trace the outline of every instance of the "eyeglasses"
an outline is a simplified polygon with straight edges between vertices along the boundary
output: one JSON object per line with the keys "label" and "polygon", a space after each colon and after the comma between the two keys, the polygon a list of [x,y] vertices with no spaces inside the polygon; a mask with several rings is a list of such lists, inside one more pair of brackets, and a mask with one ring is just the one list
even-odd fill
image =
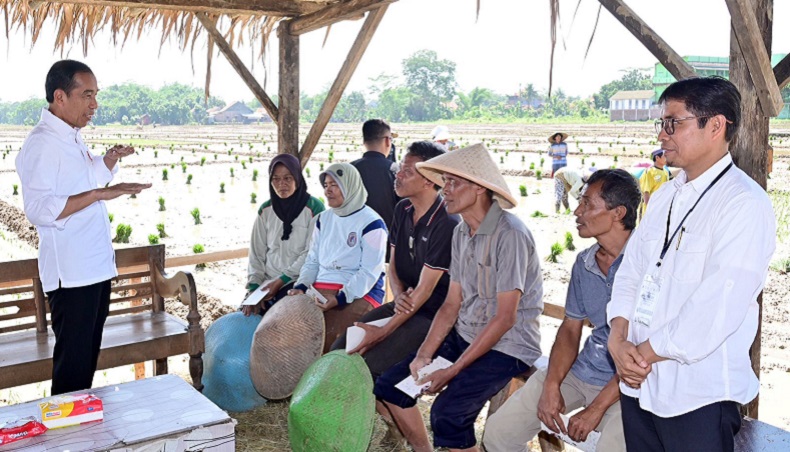
{"label": "eyeglasses", "polygon": [[673,118],[659,119],[655,121],[655,129],[657,134],[661,134],[660,133],[662,129],[668,135],[673,135],[675,131],[675,125],[680,122],[692,119],[696,119],[709,118],[714,116],[712,115],[706,115],[704,116],[693,116],[682,118]]}

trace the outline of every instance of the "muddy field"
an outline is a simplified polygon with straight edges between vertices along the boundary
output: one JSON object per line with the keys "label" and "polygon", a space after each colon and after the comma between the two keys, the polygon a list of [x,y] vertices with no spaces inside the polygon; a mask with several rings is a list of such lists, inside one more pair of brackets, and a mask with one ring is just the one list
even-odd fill
{"label": "muddy field", "polygon": [[[258,206],[268,198],[267,175],[268,162],[276,152],[276,129],[271,124],[252,126],[125,128],[106,127],[83,130],[84,138],[97,154],[115,143],[133,144],[139,152],[123,161],[115,181],[153,183],[153,187],[137,196],[108,202],[113,228],[122,223],[132,226],[132,230],[129,246],[148,245],[148,235],[157,233],[156,224],[163,223],[169,238],[162,239],[169,256],[189,255],[198,243],[208,252],[246,247]],[[546,257],[553,242],[564,243],[565,232],[573,232],[578,250],[593,243],[576,237],[573,215],[553,213],[553,180],[541,177],[550,170],[550,159],[546,154],[548,136],[557,130],[547,125],[450,125],[455,142],[461,146],[483,141],[502,170],[514,194],[519,197],[523,185],[527,192],[514,212],[524,220],[535,237],[539,253]],[[782,405],[790,393],[790,277],[772,269],[764,296],[761,419],[784,428],[790,427],[790,417]],[[569,133],[569,166],[627,167],[646,162],[651,151],[657,148],[652,124],[617,124],[562,125],[560,130]],[[29,128],[0,127],[0,259],[7,260],[35,257],[37,237],[22,213],[22,196],[13,195],[13,184],[20,184],[14,169],[14,160]],[[235,260],[208,264],[207,269],[186,268],[195,274],[201,298],[205,324],[236,307],[245,293],[246,262]],[[790,257],[790,126],[777,126],[771,132],[775,155],[774,170],[768,183],[780,226],[776,261]],[[330,125],[306,169],[311,193],[322,197],[317,175],[331,161],[350,161],[362,155],[360,125]],[[576,252],[564,251],[557,264],[543,263],[545,301],[564,305],[566,287]],[[249,443],[256,433],[245,422],[249,415],[239,415],[239,450],[281,450],[287,437],[268,438],[265,443]],[[432,125],[393,125],[399,154],[412,141],[428,138]],[[46,383],[0,392],[0,404],[39,398]],[[544,318],[543,338],[544,352],[548,353],[558,322]],[[264,414],[274,425],[283,420],[284,403],[267,407]],[[111,372],[98,380],[110,382],[126,381],[134,376],[126,369]],[[375,450],[392,450],[380,440],[383,429],[377,425]],[[196,225],[190,212],[197,207],[202,224]],[[159,197],[164,198],[165,210],[160,212]],[[302,127],[302,140],[309,129]],[[163,170],[169,174],[163,181]],[[178,369],[178,361],[170,369]]]}

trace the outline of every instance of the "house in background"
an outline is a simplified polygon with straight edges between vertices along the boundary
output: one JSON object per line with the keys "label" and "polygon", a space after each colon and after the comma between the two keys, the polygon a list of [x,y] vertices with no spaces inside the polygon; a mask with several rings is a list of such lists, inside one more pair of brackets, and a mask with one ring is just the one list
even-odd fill
{"label": "house in background", "polygon": [[609,105],[610,121],[642,121],[654,119],[660,117],[660,109],[654,102],[654,90],[641,90],[639,91],[619,91],[612,96],[609,100]]}
{"label": "house in background", "polygon": [[208,123],[243,123],[247,122],[245,115],[253,114],[253,110],[248,107],[244,102],[238,101],[227,105],[218,111],[213,111],[215,112],[208,111]]}

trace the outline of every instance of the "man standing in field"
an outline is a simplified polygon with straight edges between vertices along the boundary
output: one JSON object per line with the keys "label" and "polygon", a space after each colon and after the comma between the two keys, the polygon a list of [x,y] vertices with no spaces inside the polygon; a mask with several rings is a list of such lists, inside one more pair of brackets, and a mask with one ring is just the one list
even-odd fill
{"label": "man standing in field", "polygon": [[758,393],[760,384],[752,368],[749,351],[758,330],[760,309],[756,300],[764,285],[775,244],[776,223],[771,203],[765,191],[735,165],[729,151],[741,122],[741,97],[735,85],[719,77],[690,78],[672,84],[662,93],[663,118],[656,122],[658,137],[670,165],[684,170],[651,197],[649,210],[629,242],[614,285],[607,318],[612,330],[607,343],[620,377],[622,418],[628,451],[734,451],[734,437],[741,427],[740,405],[750,402]]}
{"label": "man standing in field", "polygon": [[126,194],[137,194],[152,184],[123,183],[107,187],[118,170],[118,160],[135,152],[131,147],[114,146],[103,157],[92,154],[81,137],[80,130],[88,124],[98,107],[96,96],[98,92],[97,81],[89,67],[77,61],[63,60],[54,64],[48,72],[45,85],[48,107],[42,110],[40,121],[29,134],[16,161],[16,169],[21,180],[25,214],[39,233],[39,274],[50,305],[52,327],[56,339],[53,356],[52,395],[90,388],[97,365],[104,323],[109,312],[111,281],[117,275],[108,214],[104,202]]}
{"label": "man standing in field", "polygon": [[645,170],[639,178],[639,182],[642,193],[643,201],[640,207],[640,219],[644,216],[651,195],[657,191],[663,184],[669,180],[670,176],[669,172],[666,167],[667,160],[663,149],[659,149],[652,152],[651,156],[653,162],[653,166]]}

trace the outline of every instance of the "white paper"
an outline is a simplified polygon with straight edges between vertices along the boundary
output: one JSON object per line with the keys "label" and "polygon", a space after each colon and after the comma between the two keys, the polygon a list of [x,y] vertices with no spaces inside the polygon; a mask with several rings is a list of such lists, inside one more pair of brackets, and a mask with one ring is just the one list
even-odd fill
{"label": "white paper", "polygon": [[325,296],[324,296],[316,289],[311,285],[310,285],[305,294],[313,298],[317,301],[322,304],[326,304],[328,300]]}
{"label": "white paper", "polygon": [[[395,387],[411,397],[416,398],[421,395],[423,390],[430,387],[431,382],[429,381],[421,385],[417,385],[416,380],[410,375],[395,386]],[[440,356],[418,371],[418,380],[436,371],[450,367],[453,363]]]}
{"label": "white paper", "polygon": [[265,281],[260,287],[255,290],[243,301],[242,306],[252,306],[256,305],[264,299],[267,296],[269,292],[268,288],[264,289],[271,281]]}
{"label": "white paper", "polygon": [[[364,338],[365,334],[366,334],[364,329],[353,325],[347,328],[346,339],[346,352],[349,352],[359,346]],[[373,326],[382,327],[389,323],[392,317],[389,317],[369,322],[366,323]]]}
{"label": "white paper", "polygon": [[[541,421],[541,426],[542,430],[561,439],[564,442],[584,452],[595,452],[600,435],[600,432],[594,430],[589,433],[586,440],[583,442],[577,442],[571,439],[569,436],[562,433],[556,433],[552,431]],[[570,418],[564,414],[560,414],[560,416],[565,425],[566,429]]]}

